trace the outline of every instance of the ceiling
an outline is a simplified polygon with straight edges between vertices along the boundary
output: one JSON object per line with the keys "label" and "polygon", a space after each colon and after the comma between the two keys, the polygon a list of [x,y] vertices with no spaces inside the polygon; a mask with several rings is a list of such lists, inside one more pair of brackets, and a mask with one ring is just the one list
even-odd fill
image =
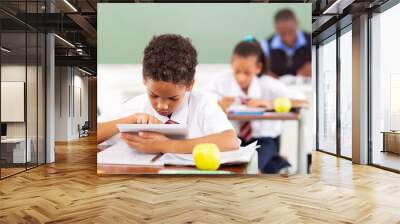
{"label": "ceiling", "polygon": [[[37,50],[36,44],[30,42],[37,42],[30,39],[36,37],[37,33],[52,32],[58,35],[55,38],[55,64],[61,66],[77,66],[96,74],[97,42],[96,30],[97,26],[96,10],[98,1],[94,0],[46,0],[27,0],[0,0],[0,21],[2,33],[2,46],[13,50],[6,54],[2,52],[3,60],[20,61],[24,59],[26,54],[28,59],[33,58]],[[27,38],[25,39],[25,32],[28,32]],[[34,35],[29,32],[35,33]]]}

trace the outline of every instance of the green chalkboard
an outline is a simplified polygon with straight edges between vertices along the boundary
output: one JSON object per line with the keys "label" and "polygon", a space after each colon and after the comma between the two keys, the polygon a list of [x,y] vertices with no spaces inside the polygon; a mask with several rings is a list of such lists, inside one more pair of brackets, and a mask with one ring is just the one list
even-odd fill
{"label": "green chalkboard", "polygon": [[153,35],[168,33],[180,34],[191,39],[198,52],[200,63],[229,63],[231,53],[235,44],[248,34],[254,35],[258,40],[274,34],[274,16],[277,11],[284,8],[290,8],[295,12],[301,29],[311,32],[311,3],[194,3],[138,3],[134,4],[122,3],[99,3],[98,8],[98,64],[120,64],[141,63],[144,48]]}

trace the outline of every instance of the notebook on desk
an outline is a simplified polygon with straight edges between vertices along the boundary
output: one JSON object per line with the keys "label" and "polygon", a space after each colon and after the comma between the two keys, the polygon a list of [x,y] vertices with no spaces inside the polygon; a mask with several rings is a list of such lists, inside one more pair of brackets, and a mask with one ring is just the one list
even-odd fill
{"label": "notebook on desk", "polygon": [[132,165],[145,166],[162,166],[163,164],[161,160],[152,161],[153,158],[159,154],[152,154],[142,153],[135,150],[131,148],[124,142],[119,142],[114,145],[102,151],[97,154],[97,163],[100,164]]}
{"label": "notebook on desk", "polygon": [[245,105],[231,105],[233,106],[229,107],[228,112],[229,114],[238,115],[261,115],[266,111],[265,108],[255,108],[249,107]]}
{"label": "notebook on desk", "polygon": [[[220,153],[220,159],[221,164],[239,164],[246,163],[250,162],[251,158],[252,158],[253,154],[258,147],[257,142],[248,145],[244,147],[240,147],[238,150],[223,152]],[[194,160],[192,154],[181,154],[171,153],[167,153],[162,156],[163,163],[166,165],[186,165],[190,166],[191,165],[195,166]]]}
{"label": "notebook on desk", "polygon": [[[151,160],[159,154],[147,154],[139,152],[131,148],[124,142],[120,142],[102,151],[97,154],[97,163],[100,164],[131,165],[146,166],[180,165],[181,166],[193,166],[195,165],[192,154],[183,154],[167,153],[162,156],[158,159],[154,161]],[[255,151],[259,147],[256,142],[255,142],[245,147],[241,147],[237,150],[225,152],[221,152],[221,164],[237,164],[246,163],[250,162]]]}

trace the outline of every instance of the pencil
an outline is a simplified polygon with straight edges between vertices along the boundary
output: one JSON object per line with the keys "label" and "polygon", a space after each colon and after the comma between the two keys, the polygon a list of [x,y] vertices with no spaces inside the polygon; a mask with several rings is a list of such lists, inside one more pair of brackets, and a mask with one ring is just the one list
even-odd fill
{"label": "pencil", "polygon": [[154,156],[151,160],[151,162],[154,162],[158,159],[164,154],[162,153],[157,154],[155,157]]}

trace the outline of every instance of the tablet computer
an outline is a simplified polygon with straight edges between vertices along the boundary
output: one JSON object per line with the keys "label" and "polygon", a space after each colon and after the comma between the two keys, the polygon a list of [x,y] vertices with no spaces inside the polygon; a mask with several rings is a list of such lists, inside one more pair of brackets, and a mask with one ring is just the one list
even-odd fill
{"label": "tablet computer", "polygon": [[163,134],[169,136],[186,136],[188,131],[187,126],[182,124],[118,124],[117,126],[119,130],[121,133],[128,132],[132,133],[145,132],[154,132]]}

